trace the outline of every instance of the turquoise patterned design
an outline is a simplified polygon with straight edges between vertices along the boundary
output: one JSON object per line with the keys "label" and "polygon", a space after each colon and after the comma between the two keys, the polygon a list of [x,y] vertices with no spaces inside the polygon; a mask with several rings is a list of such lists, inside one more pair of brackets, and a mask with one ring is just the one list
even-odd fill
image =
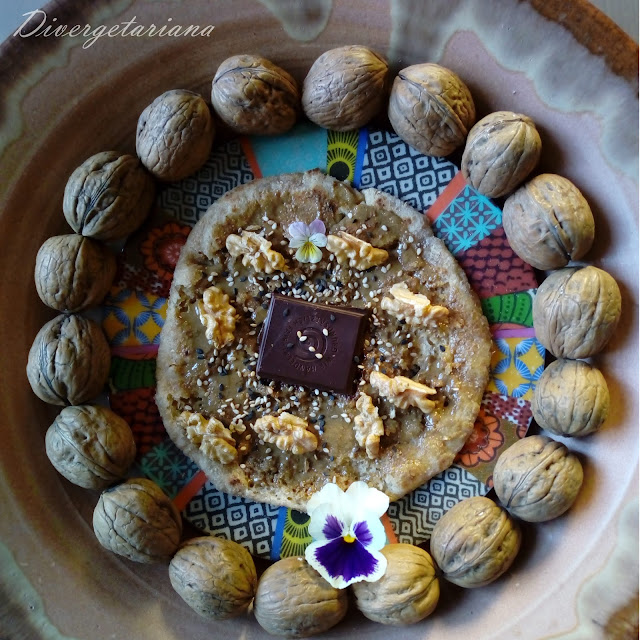
{"label": "turquoise patterned design", "polygon": [[463,253],[487,237],[502,224],[502,212],[491,203],[489,199],[475,191],[472,187],[466,186],[462,192],[455,198],[433,224],[435,234],[442,239],[453,254]]}
{"label": "turquoise patterned design", "polygon": [[263,136],[250,138],[251,147],[257,164],[263,177],[272,176],[284,173],[303,171],[319,168],[326,170],[328,141],[327,131],[307,122],[303,122],[297,125],[287,133],[276,137]]}
{"label": "turquoise patterned design", "polygon": [[181,452],[170,439],[167,438],[142,457],[138,464],[138,469],[140,473],[158,484],[169,497],[173,499],[179,492],[199,470],[196,464]]}

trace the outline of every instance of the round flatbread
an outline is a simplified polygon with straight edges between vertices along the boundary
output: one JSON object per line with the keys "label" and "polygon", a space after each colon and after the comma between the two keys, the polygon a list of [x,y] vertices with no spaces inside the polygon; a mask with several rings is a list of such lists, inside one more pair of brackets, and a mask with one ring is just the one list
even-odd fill
{"label": "round flatbread", "polygon": [[[488,378],[491,340],[487,322],[462,270],[442,241],[433,235],[427,218],[396,198],[371,188],[361,192],[316,170],[261,179],[236,188],[213,204],[191,232],[176,268],[157,360],[157,403],[166,428],[176,445],[200,466],[217,489],[257,501],[304,510],[309,497],[329,481],[345,488],[358,479],[386,493],[394,501],[450,466],[472,430]],[[312,225],[307,231],[318,248],[300,245],[301,224]],[[298,260],[319,252],[322,258],[316,264]]]}

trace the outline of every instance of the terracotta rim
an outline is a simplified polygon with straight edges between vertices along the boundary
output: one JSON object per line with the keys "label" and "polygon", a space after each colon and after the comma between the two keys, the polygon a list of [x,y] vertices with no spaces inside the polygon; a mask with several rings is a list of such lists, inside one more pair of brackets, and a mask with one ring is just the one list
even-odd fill
{"label": "terracotta rim", "polygon": [[577,41],[595,55],[603,56],[608,67],[617,75],[622,77],[636,87],[638,93],[638,83],[639,65],[638,61],[639,45],[610,18],[587,0],[573,0],[569,3],[565,0],[528,0],[534,9],[543,16],[567,28]]}

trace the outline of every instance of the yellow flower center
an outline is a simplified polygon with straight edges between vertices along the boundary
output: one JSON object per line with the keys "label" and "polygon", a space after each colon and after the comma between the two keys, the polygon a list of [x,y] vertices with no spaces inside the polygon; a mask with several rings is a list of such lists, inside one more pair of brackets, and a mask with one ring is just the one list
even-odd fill
{"label": "yellow flower center", "polygon": [[343,540],[348,543],[353,543],[356,539],[355,537],[349,534],[343,536]]}

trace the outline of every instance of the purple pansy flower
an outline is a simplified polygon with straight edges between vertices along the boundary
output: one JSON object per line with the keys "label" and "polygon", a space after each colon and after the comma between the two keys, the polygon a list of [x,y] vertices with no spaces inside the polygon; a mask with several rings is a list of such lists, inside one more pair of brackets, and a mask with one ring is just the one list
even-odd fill
{"label": "purple pansy flower", "polygon": [[309,532],[314,540],[305,551],[306,560],[333,586],[340,589],[359,581],[376,581],[384,575],[387,567],[386,557],[379,551],[386,543],[386,535],[380,519],[389,507],[389,499],[385,494],[359,481],[352,483],[345,493],[336,484],[327,484],[308,501],[307,510],[310,516]]}
{"label": "purple pansy flower", "polygon": [[327,238],[325,234],[325,225],[320,219],[316,219],[308,225],[302,222],[295,222],[288,226],[288,233],[290,237],[289,247],[297,250],[295,256],[297,260],[303,263],[316,263],[320,261],[322,257],[322,253],[319,247],[325,247],[327,243]]}

